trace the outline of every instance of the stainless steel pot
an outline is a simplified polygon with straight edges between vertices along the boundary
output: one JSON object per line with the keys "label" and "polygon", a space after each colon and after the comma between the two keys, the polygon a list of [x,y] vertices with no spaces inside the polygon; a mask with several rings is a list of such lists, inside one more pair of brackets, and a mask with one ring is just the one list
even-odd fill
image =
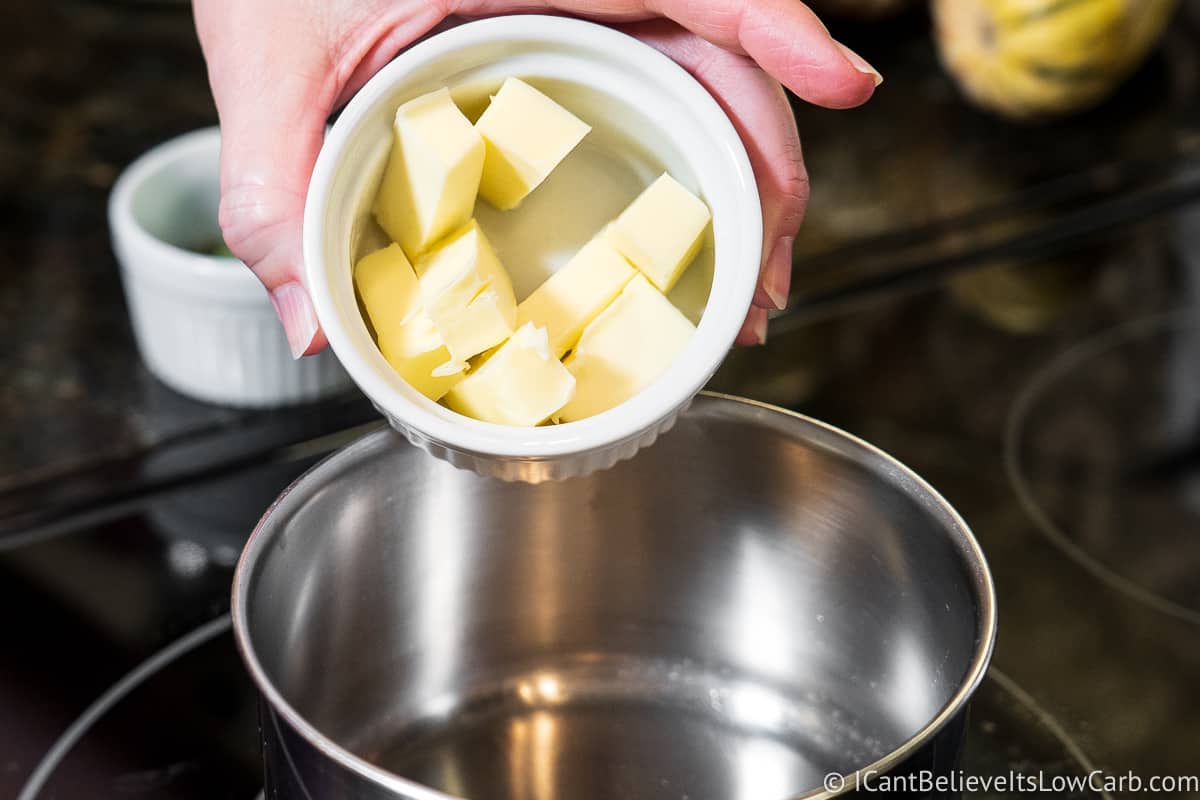
{"label": "stainless steel pot", "polygon": [[264,699],[261,718],[268,797],[512,800],[768,800],[824,796],[827,773],[954,768],[967,700],[986,671],[995,631],[994,592],[984,558],[964,522],[928,485],[887,455],[828,426],[776,409],[728,397],[700,396],[671,433],[635,459],[589,477],[536,486],[485,479],[427,456],[387,430],[371,434],[325,461],[294,484],[266,514],[244,551],[234,583],[233,616],[238,644]]}

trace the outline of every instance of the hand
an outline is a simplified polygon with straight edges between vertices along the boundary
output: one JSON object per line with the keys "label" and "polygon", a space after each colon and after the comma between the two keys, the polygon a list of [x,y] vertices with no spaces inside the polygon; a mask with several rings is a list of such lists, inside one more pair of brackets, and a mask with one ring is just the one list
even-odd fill
{"label": "hand", "polygon": [[808,199],[808,183],[794,120],[780,82],[806,101],[832,108],[852,107],[867,101],[882,78],[863,59],[832,39],[815,14],[796,0],[292,0],[194,0],[196,22],[222,127],[220,226],[232,252],[248,264],[268,290],[296,357],[320,351],[327,344],[302,281],[302,222],[305,196],[328,116],[398,52],[452,14],[469,17],[535,10],[576,14],[619,26],[675,59],[707,87],[729,115],[747,147],[764,209],[764,256],[754,304],[737,339],[742,345],[765,342],[768,309],[785,305],[790,278],[792,245]]}

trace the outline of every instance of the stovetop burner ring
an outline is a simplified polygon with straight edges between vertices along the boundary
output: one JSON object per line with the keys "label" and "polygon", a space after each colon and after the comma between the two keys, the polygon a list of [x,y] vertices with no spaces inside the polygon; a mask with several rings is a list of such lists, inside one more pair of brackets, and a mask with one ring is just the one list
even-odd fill
{"label": "stovetop burner ring", "polygon": [[142,662],[122,677],[84,710],[57,739],[35,767],[17,796],[17,800],[35,800],[60,763],[98,720],[150,678],[197,648],[231,630],[233,618],[228,613],[206,623],[177,639]]}
{"label": "stovetop burner ring", "polygon": [[[995,666],[989,669],[987,677],[995,681],[997,685],[1030,713],[1043,728],[1061,744],[1067,754],[1082,770],[1084,775],[1090,775],[1100,771],[1074,738],[1067,732],[1053,715],[1039,704],[1036,699],[1025,690],[1012,678]],[[1097,788],[1096,795],[1104,800],[1113,800],[1112,794]]]}
{"label": "stovetop burner ring", "polygon": [[1200,611],[1170,599],[1105,564],[1069,535],[1037,497],[1034,487],[1021,466],[1022,442],[1033,408],[1062,377],[1092,360],[1100,358],[1122,347],[1156,335],[1183,329],[1196,329],[1200,335],[1200,313],[1193,309],[1185,309],[1130,321],[1080,342],[1060,352],[1038,371],[1018,395],[1008,416],[1004,441],[1004,461],[1006,474],[1022,508],[1034,522],[1037,530],[1070,559],[1100,581],[1149,608],[1193,625],[1200,625]]}

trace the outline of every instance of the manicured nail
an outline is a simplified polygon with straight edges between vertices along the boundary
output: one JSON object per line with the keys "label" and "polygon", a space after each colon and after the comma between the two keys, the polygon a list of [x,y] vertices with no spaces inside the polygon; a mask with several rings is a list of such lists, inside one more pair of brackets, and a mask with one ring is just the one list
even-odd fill
{"label": "manicured nail", "polygon": [[752,313],[754,314],[753,327],[753,332],[759,345],[765,344],[767,340],[768,314],[766,310],[755,308]]}
{"label": "manicured nail", "polygon": [[271,301],[286,333],[293,358],[298,360],[307,351],[318,331],[319,324],[309,296],[303,286],[296,282],[290,282],[275,288],[270,294]]}
{"label": "manicured nail", "polygon": [[878,87],[883,81],[882,75],[862,57],[840,42],[835,42],[839,48],[852,65],[859,71],[872,77],[875,86]]}
{"label": "manicured nail", "polygon": [[763,288],[777,310],[785,310],[788,300],[788,288],[790,284],[792,265],[794,237],[784,236],[777,240],[768,259],[766,270],[763,280]]}

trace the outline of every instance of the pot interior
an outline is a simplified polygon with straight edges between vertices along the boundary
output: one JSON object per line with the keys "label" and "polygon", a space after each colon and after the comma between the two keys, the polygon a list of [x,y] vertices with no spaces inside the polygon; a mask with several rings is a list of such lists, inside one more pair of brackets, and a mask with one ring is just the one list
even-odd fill
{"label": "pot interior", "polygon": [[507,484],[459,470],[408,446],[391,431],[372,434],[307,475],[268,516],[246,552],[234,597],[240,637],[260,676],[316,731],[366,762],[448,794],[480,800],[658,798],[777,800],[819,789],[826,773],[862,768],[908,743],[977,676],[991,639],[990,582],[971,536],[945,504],[894,461],[828,428],[756,405],[704,396],[659,443],[610,470],[561,483]]}

